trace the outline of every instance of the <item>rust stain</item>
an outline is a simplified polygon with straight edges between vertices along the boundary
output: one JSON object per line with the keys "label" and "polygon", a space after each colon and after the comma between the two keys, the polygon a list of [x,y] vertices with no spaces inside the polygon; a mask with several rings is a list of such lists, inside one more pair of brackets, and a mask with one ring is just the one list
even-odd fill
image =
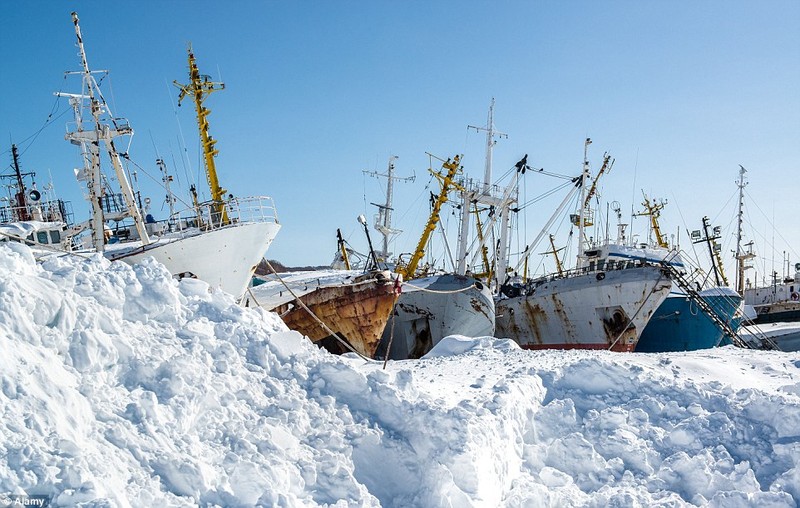
{"label": "rust stain", "polygon": [[[523,319],[526,319],[530,329],[530,341],[539,344],[544,344],[544,338],[541,330],[539,324],[547,319],[547,315],[544,309],[539,304],[531,304],[529,300],[526,298],[522,306],[524,313]],[[518,333],[517,337],[522,337],[522,335]]]}
{"label": "rust stain", "polygon": [[[349,284],[322,287],[299,298],[326,326],[349,342],[352,347],[364,356],[373,357],[385,326],[397,300],[398,296],[392,283],[377,279],[371,283]],[[273,309],[290,329],[295,330],[310,338],[314,342],[319,342],[331,336],[308,312],[294,300]],[[324,344],[333,348],[342,346],[336,340],[326,340]]]}
{"label": "rust stain", "polygon": [[629,352],[633,351],[638,340],[638,334],[635,326],[622,308],[618,307],[611,309],[605,309],[610,315],[602,319],[604,331],[606,335],[606,341],[612,351],[625,352]]}

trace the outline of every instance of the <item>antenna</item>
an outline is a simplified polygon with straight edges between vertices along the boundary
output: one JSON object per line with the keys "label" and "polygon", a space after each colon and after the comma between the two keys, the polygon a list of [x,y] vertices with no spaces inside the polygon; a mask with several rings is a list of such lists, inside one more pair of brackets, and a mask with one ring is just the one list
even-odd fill
{"label": "antenna", "polygon": [[467,129],[473,129],[477,132],[486,131],[486,155],[483,194],[489,194],[492,183],[492,151],[493,147],[496,142],[495,137],[508,138],[507,134],[494,130],[493,113],[495,103],[495,99],[491,98],[486,127],[479,127],[468,125]]}

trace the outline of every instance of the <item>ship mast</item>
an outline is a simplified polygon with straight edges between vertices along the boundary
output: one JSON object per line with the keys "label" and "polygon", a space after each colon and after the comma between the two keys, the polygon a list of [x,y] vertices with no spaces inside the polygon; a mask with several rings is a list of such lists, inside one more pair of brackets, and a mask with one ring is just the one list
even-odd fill
{"label": "ship mast", "polygon": [[645,211],[633,215],[636,216],[648,216],[650,220],[652,230],[655,237],[656,243],[659,247],[668,248],[668,244],[664,238],[658,221],[661,211],[667,202],[662,200],[660,203],[651,202],[645,193],[643,192],[644,201],[641,205],[645,207]]}
{"label": "ship mast", "polygon": [[755,254],[752,251],[752,242],[750,242],[748,251],[744,252],[742,248],[742,237],[744,194],[744,189],[747,184],[744,176],[747,170],[740,164],[739,180],[736,182],[739,189],[739,198],[737,220],[737,240],[736,253],[737,269],[736,290],[740,295],[744,296],[744,275],[746,270],[752,268],[752,265],[748,265],[747,261],[754,258]]}
{"label": "ship mast", "polygon": [[162,158],[156,158],[156,163],[163,175],[162,178],[166,193],[166,201],[169,207],[170,213],[170,221],[175,219],[175,209],[174,211],[175,198],[171,190],[170,185],[174,178],[168,172],[165,164]]}
{"label": "ship mast", "polygon": [[[468,130],[473,129],[477,132],[486,131],[486,150],[484,180],[482,190],[463,188],[462,193],[462,210],[456,272],[461,275],[465,274],[467,269],[468,244],[470,225],[470,207],[471,203],[487,205],[498,210],[486,226],[486,230],[479,231],[477,236],[479,243],[478,249],[473,255],[473,261],[479,253],[483,254],[489,229],[494,227],[495,220],[499,216],[501,224],[499,243],[495,247],[494,255],[496,269],[493,274],[498,280],[497,286],[503,283],[507,269],[510,228],[510,208],[516,201],[515,191],[519,175],[519,170],[515,175],[507,188],[499,198],[492,193],[492,179],[493,147],[497,142],[497,138],[508,138],[508,135],[495,129],[493,117],[495,101],[492,97],[488,111],[486,127],[479,127],[468,125]],[[492,284],[492,276],[487,280]],[[475,224],[478,229],[482,226]]]}
{"label": "ship mast", "polygon": [[382,176],[387,178],[387,184],[385,204],[381,205],[376,203],[370,203],[378,208],[378,214],[375,218],[374,228],[383,235],[382,250],[379,254],[382,261],[387,262],[391,253],[388,250],[391,237],[403,232],[401,230],[392,228],[393,195],[393,185],[395,180],[402,181],[415,181],[415,176],[407,177],[398,177],[394,176],[395,164],[393,162],[399,158],[396,156],[390,156],[386,174],[363,171],[364,174],[377,177]]}
{"label": "ship mast", "polygon": [[434,203],[432,211],[414,253],[406,266],[398,273],[402,273],[404,280],[410,280],[414,278],[420,261],[424,255],[426,246],[431,235],[435,229],[439,221],[440,213],[441,208],[447,200],[449,191],[453,188],[457,188],[458,184],[453,180],[461,168],[460,163],[461,157],[456,154],[453,159],[448,159],[441,165],[448,172],[444,175],[429,168],[430,173],[439,180],[441,185],[441,191]]}
{"label": "ship mast", "polygon": [[[15,209],[13,214],[18,221],[25,221],[30,220],[30,218],[23,179],[23,174],[20,168],[19,163],[17,146],[12,143],[12,156],[15,173],[15,177],[17,182],[17,191],[15,194]],[[26,173],[26,175],[33,174],[31,173]]]}
{"label": "ship mast", "polygon": [[561,276],[563,275],[563,266],[559,257],[558,256],[558,252],[564,250],[564,247],[557,249],[554,242],[554,235],[550,233],[549,238],[551,248],[552,249],[541,254],[545,255],[552,254],[554,258],[558,275]]}
{"label": "ship mast", "polygon": [[587,208],[588,202],[591,196],[587,194],[586,185],[589,175],[588,147],[592,142],[590,138],[586,138],[584,148],[584,159],[580,185],[581,189],[580,202],[581,206],[578,215],[578,226],[579,230],[578,241],[578,252],[577,267],[581,268],[583,264],[585,245],[585,221],[592,221],[591,215],[591,211]]}
{"label": "ship mast", "polygon": [[727,286],[728,282],[723,270],[722,261],[720,257],[721,246],[716,240],[721,239],[720,229],[719,225],[714,227],[711,234],[709,232],[709,221],[708,217],[703,217],[702,221],[703,225],[703,236],[699,230],[693,231],[691,235],[694,244],[703,242],[707,244],[712,265],[712,269],[715,277],[715,282],[717,286]]}
{"label": "ship mast", "polygon": [[[72,11],[72,15],[82,66],[83,88],[87,95],[58,92],[57,96],[68,97],[75,112],[76,130],[67,134],[66,139],[81,146],[85,167],[80,177],[87,181],[89,192],[89,199],[92,205],[92,244],[99,253],[105,249],[104,226],[105,220],[102,202],[104,196],[100,166],[99,142],[103,142],[112,162],[126,208],[123,216],[131,217],[143,245],[148,245],[150,240],[141,215],[114,143],[113,138],[123,135],[132,135],[133,131],[127,123],[118,124],[103,97],[88,65],[77,13]],[[94,123],[94,131],[83,130],[82,102],[87,99]],[[103,125],[102,114],[108,115],[111,125]]]}
{"label": "ship mast", "polygon": [[214,213],[214,218],[226,225],[229,221],[224,201],[226,190],[220,186],[215,165],[215,158],[219,152],[214,147],[216,142],[209,133],[209,124],[207,118],[211,111],[204,107],[203,103],[207,96],[216,91],[224,89],[224,83],[211,81],[210,75],[200,75],[191,46],[189,44],[188,51],[190,85],[182,85],[176,81],[172,82],[181,90],[179,95],[178,104],[187,96],[191,96],[194,100],[203,153],[203,157]]}
{"label": "ship mast", "polygon": [[496,99],[492,98],[490,104],[486,127],[479,127],[468,125],[467,129],[475,129],[476,132],[482,131],[486,131],[486,149],[485,168],[483,188],[483,194],[489,195],[492,182],[492,155],[493,147],[496,143],[495,137],[503,137],[508,138],[507,134],[495,130],[493,120],[493,111]]}

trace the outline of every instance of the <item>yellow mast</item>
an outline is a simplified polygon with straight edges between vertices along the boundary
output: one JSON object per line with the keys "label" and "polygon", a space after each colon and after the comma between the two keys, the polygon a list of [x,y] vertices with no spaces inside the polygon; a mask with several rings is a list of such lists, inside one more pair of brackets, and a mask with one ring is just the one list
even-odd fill
{"label": "yellow mast", "polygon": [[474,274],[477,276],[485,276],[486,280],[491,280],[493,273],[493,266],[489,264],[488,253],[488,249],[483,240],[483,226],[480,217],[480,211],[478,207],[478,203],[476,201],[474,211],[471,213],[474,213],[476,217],[476,230],[479,242],[481,246],[481,253],[484,270],[484,274]]}
{"label": "yellow mast", "polygon": [[[523,282],[527,284],[528,278],[528,256],[525,256],[524,260],[523,271]],[[527,245],[525,250],[527,250]]]}
{"label": "yellow mast", "polygon": [[458,186],[453,180],[460,168],[460,156],[456,155],[451,162],[450,158],[442,164],[442,167],[447,170],[447,174],[443,175],[430,169],[431,174],[439,180],[442,188],[440,193],[434,204],[433,209],[414,253],[406,266],[397,271],[403,275],[404,280],[410,280],[414,278],[417,269],[420,261],[424,255],[426,246],[431,235],[438,223],[441,208],[447,200],[450,189]]}
{"label": "yellow mast", "polygon": [[564,247],[560,248],[561,249],[556,249],[554,242],[554,235],[550,233],[549,237],[551,248],[551,250],[543,253],[544,255],[551,254],[553,255],[556,263],[557,273],[558,271],[559,276],[563,275],[563,266],[558,256],[558,252],[564,250]]}
{"label": "yellow mast", "polygon": [[349,261],[349,257],[347,253],[346,245],[341,233],[340,229],[337,229],[337,241],[344,264],[346,270],[351,270],[351,266]]}
{"label": "yellow mast", "polygon": [[178,104],[187,96],[193,97],[195,104],[207,178],[213,203],[214,216],[220,220],[223,225],[229,222],[225,205],[224,198],[227,191],[220,186],[215,166],[215,158],[219,151],[214,148],[216,142],[208,132],[209,124],[207,118],[211,111],[203,106],[204,99],[213,92],[224,89],[224,84],[220,82],[213,82],[209,75],[200,75],[191,46],[189,44],[188,51],[190,85],[183,85],[174,80],[175,85],[181,90],[179,95]]}
{"label": "yellow mast", "polygon": [[654,235],[655,236],[657,245],[663,248],[668,248],[668,245],[661,232],[658,220],[660,216],[660,212],[664,207],[666,203],[665,201],[658,203],[651,203],[643,190],[644,201],[641,205],[645,207],[645,211],[635,214],[637,216],[649,216]]}

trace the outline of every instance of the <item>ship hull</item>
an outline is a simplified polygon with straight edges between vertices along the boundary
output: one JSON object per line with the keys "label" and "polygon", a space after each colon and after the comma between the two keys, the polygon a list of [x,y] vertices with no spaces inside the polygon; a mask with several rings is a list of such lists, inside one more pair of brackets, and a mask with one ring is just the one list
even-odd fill
{"label": "ship hull", "polygon": [[746,341],[758,347],[764,347],[763,338],[774,344],[777,349],[784,352],[791,352],[800,351],[800,325],[796,322],[788,322],[784,323],[776,322],[759,325],[751,325],[743,326],[740,334]]}
{"label": "ship hull", "polygon": [[451,274],[445,274],[413,280],[403,285],[403,289],[386,326],[376,358],[385,358],[388,349],[388,357],[394,360],[420,358],[445,337],[452,335],[462,335],[470,337],[494,336],[495,307],[493,298],[488,288],[480,282],[470,277]]}
{"label": "ship hull", "polygon": [[[724,331],[703,312],[685,294],[671,293],[654,314],[641,335],[636,348],[636,352],[665,352],[688,351],[712,348],[720,345],[726,337]],[[707,303],[720,319],[730,324],[735,331],[741,322],[736,316],[742,301],[742,297],[731,290],[721,294],[705,294],[701,293],[700,297]],[[715,288],[718,292],[726,288]]]}
{"label": "ship hull", "polygon": [[196,234],[168,234],[146,246],[132,247],[125,245],[118,249],[108,246],[105,255],[112,260],[120,260],[130,264],[138,263],[146,257],[151,256],[164,265],[176,277],[192,277],[197,278],[238,298],[244,294],[257,265],[264,256],[280,228],[279,224],[272,222],[246,222],[208,231],[196,230]]}
{"label": "ship hull", "polygon": [[522,348],[535,349],[603,349],[628,352],[633,351],[641,333],[656,310],[666,298],[672,283],[659,266],[644,266],[600,272],[592,272],[574,276],[545,280],[528,294],[497,300],[496,337],[514,339]]}
{"label": "ship hull", "polygon": [[[372,358],[377,348],[383,331],[398,297],[400,285],[387,276],[369,276],[349,284],[320,287],[298,298],[303,305],[298,304],[297,299],[280,305],[269,310],[276,312],[290,329],[295,330],[334,353],[344,353],[348,351],[347,347],[333,337],[332,332],[345,340],[361,355]],[[324,328],[319,322],[325,323]]]}
{"label": "ship hull", "polygon": [[757,314],[753,322],[755,324],[762,324],[784,322],[796,322],[800,321],[800,301],[785,301],[754,306]]}

